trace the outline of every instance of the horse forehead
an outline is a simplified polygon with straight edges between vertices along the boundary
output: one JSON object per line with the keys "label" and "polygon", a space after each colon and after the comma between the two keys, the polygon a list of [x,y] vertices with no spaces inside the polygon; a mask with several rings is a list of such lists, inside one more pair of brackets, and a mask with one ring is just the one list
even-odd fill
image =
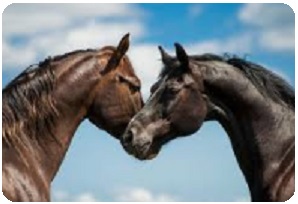
{"label": "horse forehead", "polygon": [[[117,71],[127,76],[135,78],[138,80],[138,78],[136,75],[132,65],[127,55],[124,55],[121,60],[119,64],[116,68]],[[116,48],[111,46],[107,46],[99,50],[98,51],[96,55],[97,59],[98,57],[99,64],[103,64],[106,65],[115,51],[116,49]]]}
{"label": "horse forehead", "polygon": [[119,67],[123,72],[129,76],[132,76],[130,77],[136,76],[134,69],[130,60],[127,55],[124,55],[120,62]]}

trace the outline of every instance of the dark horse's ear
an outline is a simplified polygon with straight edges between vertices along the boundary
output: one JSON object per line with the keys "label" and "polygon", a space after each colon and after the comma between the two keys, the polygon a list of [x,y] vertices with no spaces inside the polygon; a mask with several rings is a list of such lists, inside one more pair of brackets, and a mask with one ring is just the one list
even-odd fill
{"label": "dark horse's ear", "polygon": [[163,64],[166,65],[170,66],[173,61],[173,57],[171,56],[166,52],[165,51],[161,46],[158,46],[158,48],[160,52],[162,59]]}
{"label": "dark horse's ear", "polygon": [[107,73],[112,70],[116,68],[118,65],[120,61],[127,51],[129,47],[129,33],[127,33],[121,40],[117,47],[115,51],[112,55],[104,70],[103,69],[102,74]]}
{"label": "dark horse's ear", "polygon": [[178,43],[175,43],[176,53],[177,58],[181,64],[183,68],[188,68],[189,64],[189,59],[187,54],[183,47]]}

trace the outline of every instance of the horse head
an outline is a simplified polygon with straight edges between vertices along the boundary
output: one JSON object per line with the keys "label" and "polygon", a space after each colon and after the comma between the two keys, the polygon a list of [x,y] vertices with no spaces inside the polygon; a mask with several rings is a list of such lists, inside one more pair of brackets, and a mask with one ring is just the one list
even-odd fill
{"label": "horse head", "polygon": [[164,51],[162,47],[159,48],[164,66],[159,79],[151,88],[151,95],[144,107],[131,121],[122,139],[122,143],[127,152],[134,155],[140,159],[150,159],[156,156],[164,144],[180,136],[190,135],[199,129],[205,118],[207,113],[207,107],[203,96],[201,93],[204,89],[202,80],[195,77],[195,75],[191,69],[192,63],[182,46],[176,43],[175,45],[177,58],[172,57]]}

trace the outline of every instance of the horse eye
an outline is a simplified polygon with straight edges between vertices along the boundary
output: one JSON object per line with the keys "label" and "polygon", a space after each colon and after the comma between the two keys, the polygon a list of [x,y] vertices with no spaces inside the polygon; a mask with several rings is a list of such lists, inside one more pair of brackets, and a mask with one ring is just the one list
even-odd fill
{"label": "horse eye", "polygon": [[129,87],[130,91],[135,92],[141,91],[140,90],[141,87],[134,84],[129,83]]}
{"label": "horse eye", "polygon": [[118,79],[121,83],[123,83],[127,84],[130,90],[130,91],[135,92],[141,91],[140,90],[141,86],[139,84],[127,77],[128,78],[121,76],[119,76]]}
{"label": "horse eye", "polygon": [[179,91],[179,89],[175,88],[173,88],[169,90],[169,93],[173,95],[178,93]]}
{"label": "horse eye", "polygon": [[168,91],[174,94],[175,94],[180,91],[180,87],[179,84],[175,83],[176,84],[172,84],[169,88],[168,86]]}
{"label": "horse eye", "polygon": [[179,89],[172,87],[168,88],[167,88],[165,92],[165,96],[169,99],[171,99],[176,96],[176,95],[179,91]]}
{"label": "horse eye", "polygon": [[182,83],[183,81],[182,75],[181,77],[180,75],[177,79],[178,84],[179,83]]}

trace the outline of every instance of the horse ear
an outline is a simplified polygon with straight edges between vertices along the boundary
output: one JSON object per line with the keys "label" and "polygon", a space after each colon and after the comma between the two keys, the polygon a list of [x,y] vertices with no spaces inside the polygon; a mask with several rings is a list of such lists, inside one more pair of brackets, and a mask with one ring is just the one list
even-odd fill
{"label": "horse ear", "polygon": [[105,68],[102,73],[107,73],[116,68],[118,65],[120,61],[127,51],[129,47],[129,33],[127,33],[127,34],[123,36],[117,47],[115,51],[112,55]]}
{"label": "horse ear", "polygon": [[119,55],[120,58],[122,58],[125,54],[127,51],[129,47],[129,33],[127,33],[127,34],[123,36],[120,42],[117,47],[117,51],[116,51]]}
{"label": "horse ear", "polygon": [[177,58],[183,67],[186,67],[184,68],[188,67],[189,63],[189,59],[187,54],[183,47],[178,43],[175,43],[176,53]]}
{"label": "horse ear", "polygon": [[173,59],[173,57],[172,57],[166,52],[165,51],[161,46],[158,46],[158,48],[160,52],[162,59],[163,64],[166,65],[170,65],[172,63]]}

